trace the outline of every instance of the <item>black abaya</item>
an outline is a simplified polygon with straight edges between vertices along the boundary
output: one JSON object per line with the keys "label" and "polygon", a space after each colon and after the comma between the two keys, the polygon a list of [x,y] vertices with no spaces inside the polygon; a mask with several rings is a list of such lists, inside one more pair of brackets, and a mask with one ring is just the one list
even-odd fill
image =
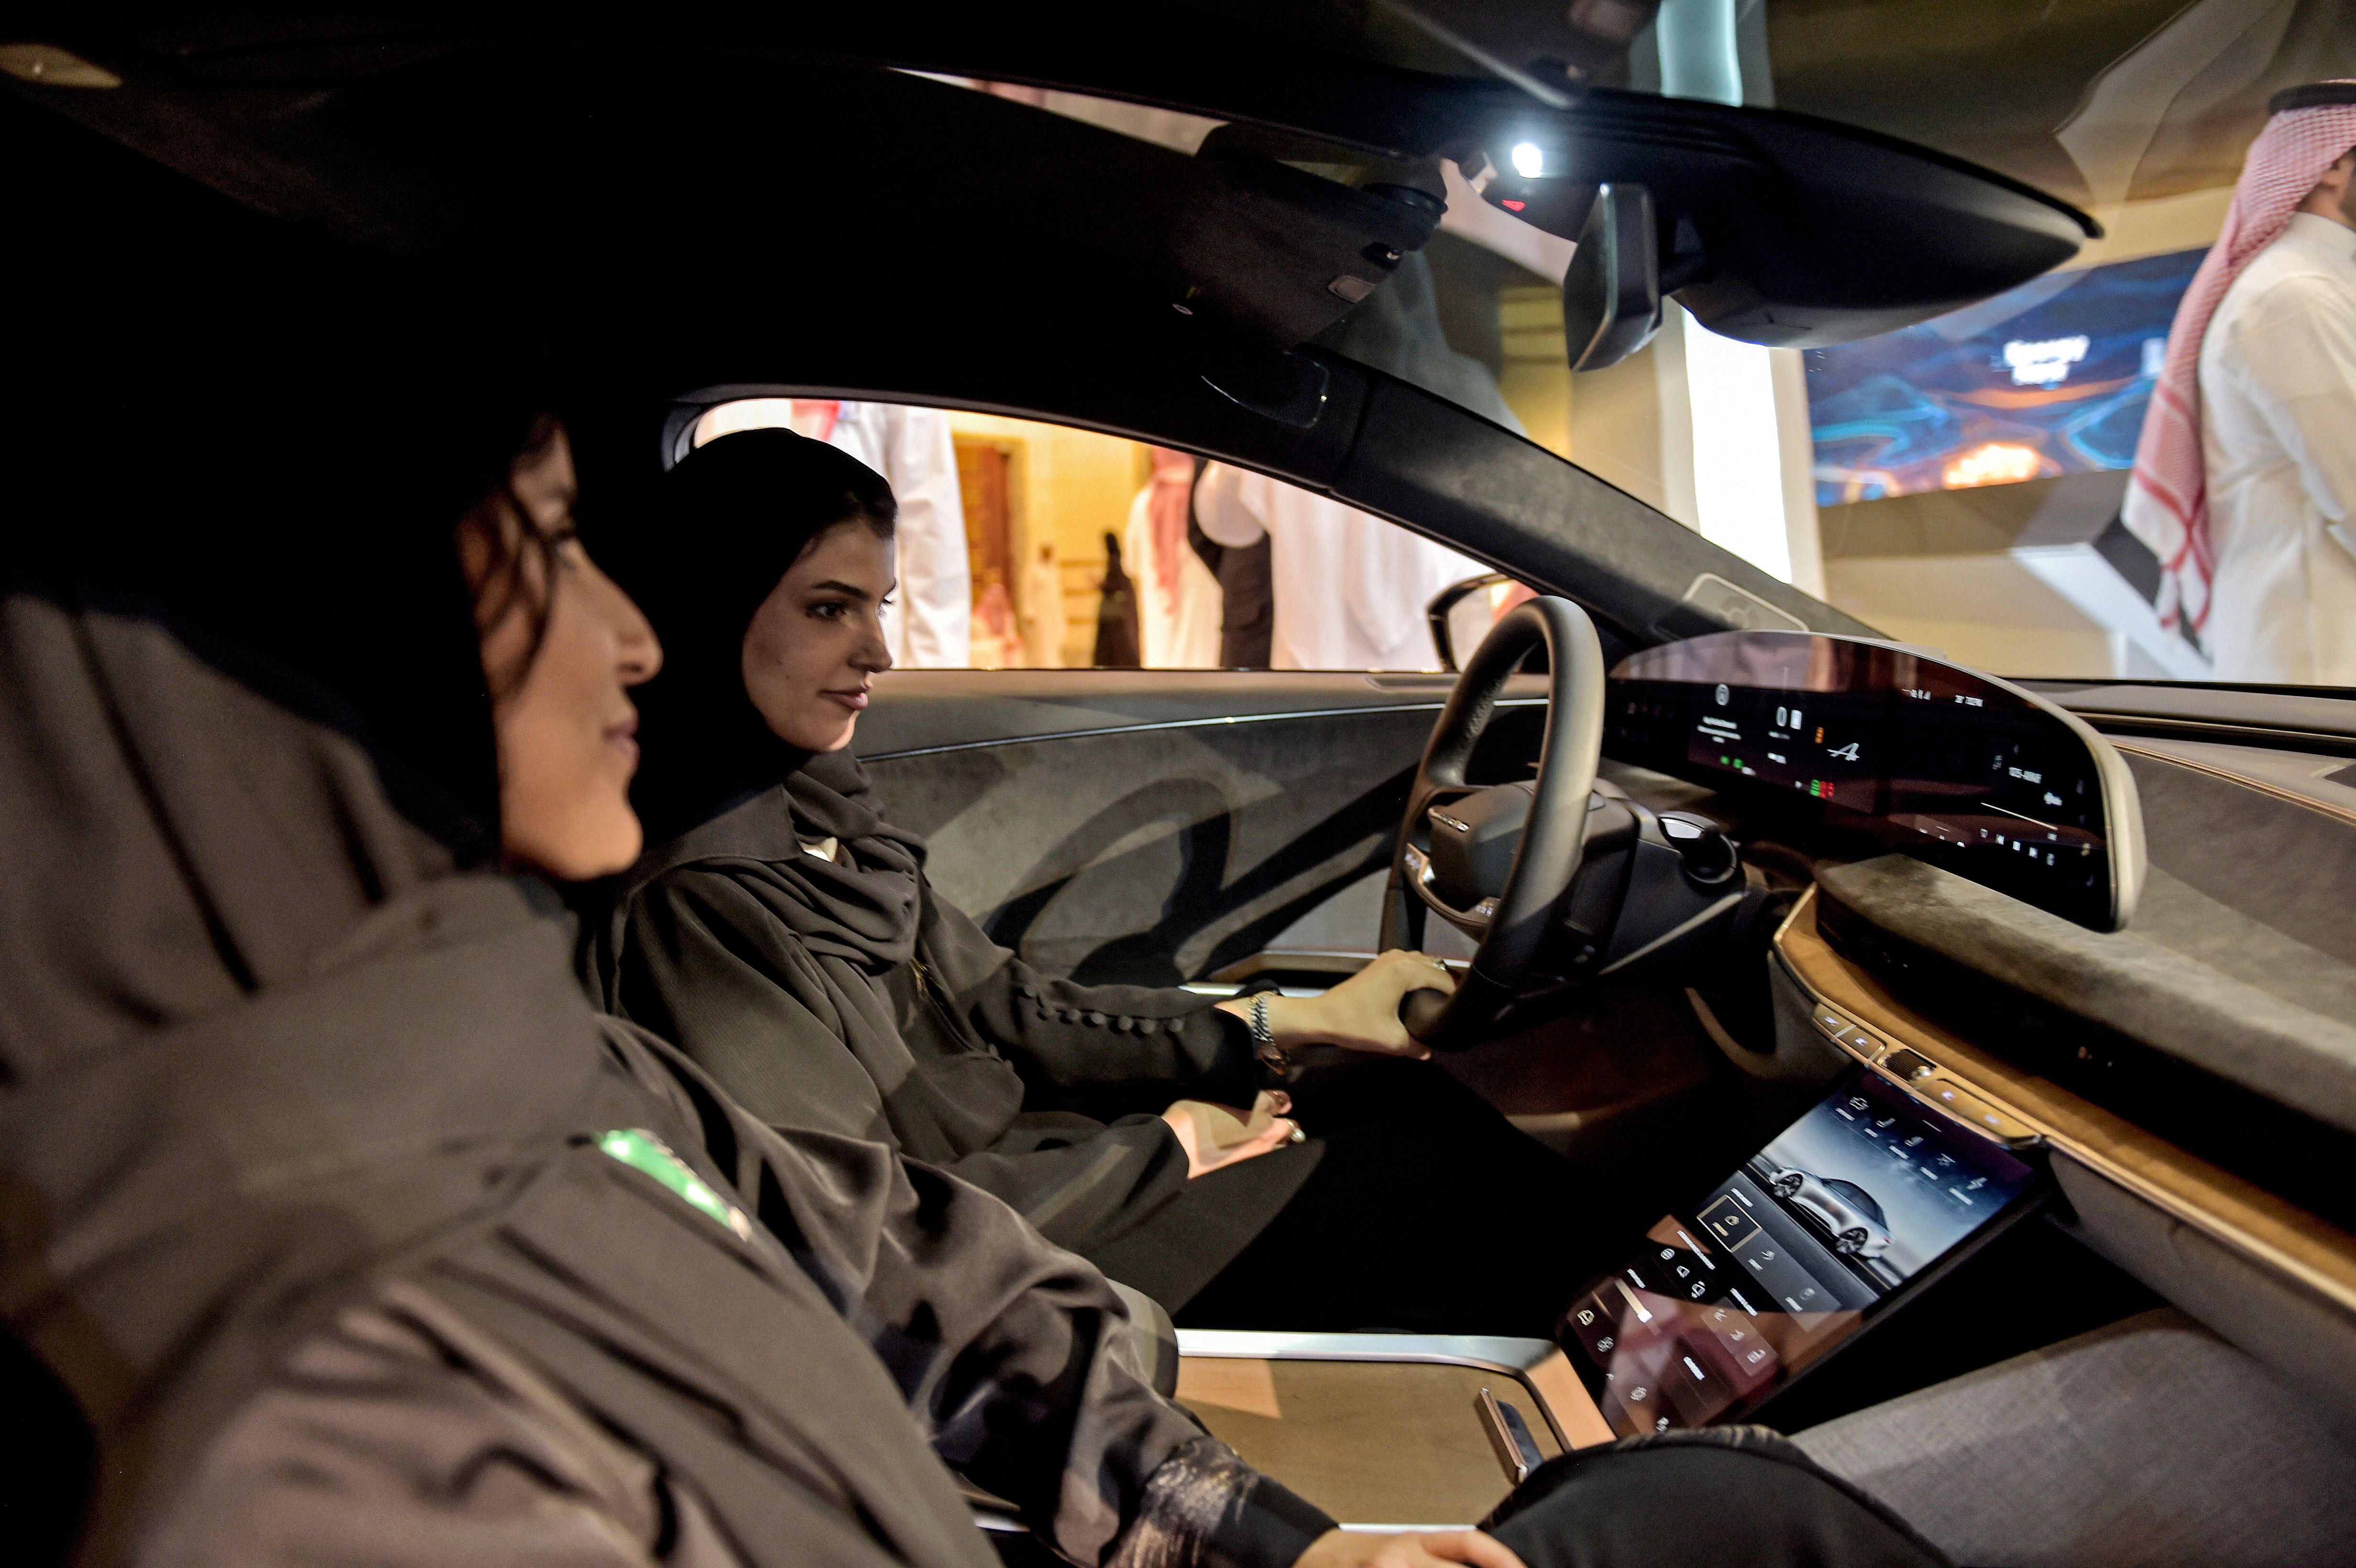
{"label": "black abaya", "polygon": [[[1245,1104],[1256,1093],[1257,1072],[1245,1026],[1202,997],[1180,989],[1076,986],[1042,976],[992,942],[922,880],[923,843],[881,818],[854,758],[841,752],[814,760],[787,781],[649,853],[626,880],[593,950],[607,1007],[678,1043],[752,1112],[774,1123],[878,1139],[946,1168],[1006,1200],[1052,1241],[1087,1255],[1156,1211],[1186,1187],[1186,1153],[1158,1112],[1182,1097]],[[1268,1164],[1277,1179],[1242,1195],[1253,1230],[1274,1215],[1306,1172],[1297,1164]],[[835,861],[805,853],[803,837],[834,839]]]}
{"label": "black abaya", "polygon": [[1119,539],[1108,531],[1104,536],[1108,557],[1107,570],[1099,584],[1098,623],[1091,662],[1095,667],[1137,668],[1141,664],[1138,611],[1133,581],[1123,566]]}
{"label": "black abaya", "polygon": [[[1574,1216],[1569,1167],[1435,1067],[1372,1058],[1315,1075],[1294,1098],[1307,1140],[1188,1181],[1183,1149],[1156,1113],[1181,1097],[1244,1106],[1256,1089],[1243,1023],[1184,989],[1078,986],[1044,976],[989,939],[924,881],[922,841],[884,819],[854,758],[843,752],[812,761],[786,782],[648,854],[624,884],[595,955],[603,993],[616,1011],[673,1040],[753,1111],[774,1123],[886,1138],[1001,1195],[1044,1232],[1191,1322],[1551,1335],[1577,1285],[1572,1247],[1515,1245],[1515,1228]],[[811,858],[803,841],[833,838],[840,863]],[[1447,1268],[1393,1267],[1400,1256],[1451,1259]]]}

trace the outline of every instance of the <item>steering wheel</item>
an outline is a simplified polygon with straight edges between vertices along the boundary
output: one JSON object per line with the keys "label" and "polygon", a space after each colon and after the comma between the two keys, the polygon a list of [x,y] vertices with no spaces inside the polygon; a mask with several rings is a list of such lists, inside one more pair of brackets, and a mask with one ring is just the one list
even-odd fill
{"label": "steering wheel", "polygon": [[[1420,948],[1428,913],[1436,912],[1478,939],[1478,950],[1452,996],[1428,989],[1410,993],[1400,1009],[1411,1035],[1434,1051],[1461,1051],[1490,1037],[1530,978],[1582,863],[1590,806],[1600,757],[1605,699],[1603,654],[1595,628],[1584,610],[1562,597],[1540,597],[1518,605],[1497,622],[1464,667],[1423,751],[1396,847],[1382,920],[1381,948]],[[1476,791],[1465,775],[1477,743],[1494,716],[1508,678],[1541,642],[1547,651],[1550,686],[1543,743],[1535,781],[1511,789]],[[1463,908],[1450,899],[1495,881],[1496,866],[1511,851],[1501,890]],[[1446,809],[1462,798],[1469,803],[1463,814]]]}

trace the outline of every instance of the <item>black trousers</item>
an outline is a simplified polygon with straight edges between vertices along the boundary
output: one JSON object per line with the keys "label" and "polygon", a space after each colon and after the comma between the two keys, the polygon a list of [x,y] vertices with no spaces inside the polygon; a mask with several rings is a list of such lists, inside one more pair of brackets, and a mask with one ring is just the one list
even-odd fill
{"label": "black trousers", "polygon": [[1949,1568],[1949,1560],[1882,1504],[1809,1461],[1795,1446],[1763,1428],[1734,1426],[1641,1438],[1559,1456],[1537,1471],[1496,1509],[1483,1525],[1529,1568]]}
{"label": "black trousers", "polygon": [[1312,1074],[1296,1088],[1294,1112],[1309,1141],[1200,1178],[1137,1228],[1091,1256],[1108,1275],[1160,1299],[1181,1327],[1553,1336],[1577,1289],[1595,1268],[1592,1239],[1581,1234],[1580,1193],[1570,1165],[1516,1129],[1481,1097],[1431,1063],[1366,1059]]}

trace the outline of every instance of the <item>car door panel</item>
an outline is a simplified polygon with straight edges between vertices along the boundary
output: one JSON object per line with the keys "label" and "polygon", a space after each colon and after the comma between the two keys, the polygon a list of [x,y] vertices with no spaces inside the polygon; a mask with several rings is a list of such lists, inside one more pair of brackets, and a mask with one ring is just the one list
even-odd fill
{"label": "car door panel", "polygon": [[1207,974],[1268,946],[1373,948],[1380,883],[1414,766],[1449,682],[1448,677],[1312,673],[1127,671],[1012,672],[914,671],[886,675],[859,735],[860,751],[894,819],[929,839],[928,871],[940,892],[1041,967],[1085,979],[1169,984]]}

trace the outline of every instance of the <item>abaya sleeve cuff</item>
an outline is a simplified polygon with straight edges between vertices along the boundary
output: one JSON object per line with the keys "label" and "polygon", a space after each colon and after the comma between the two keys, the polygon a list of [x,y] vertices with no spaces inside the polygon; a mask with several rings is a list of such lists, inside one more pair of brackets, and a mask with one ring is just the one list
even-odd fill
{"label": "abaya sleeve cuff", "polygon": [[1258,1057],[1248,1024],[1244,1019],[1215,1006],[1197,1016],[1216,1032],[1209,1062],[1190,1093],[1195,1097],[1238,1106],[1249,1106],[1261,1088],[1280,1087],[1281,1082],[1270,1074]]}
{"label": "abaya sleeve cuff", "polygon": [[1313,1541],[1337,1527],[1329,1516],[1277,1482],[1248,1467],[1226,1445],[1206,1435],[1182,1445],[1149,1477],[1138,1514],[1105,1568],[1289,1568]]}

